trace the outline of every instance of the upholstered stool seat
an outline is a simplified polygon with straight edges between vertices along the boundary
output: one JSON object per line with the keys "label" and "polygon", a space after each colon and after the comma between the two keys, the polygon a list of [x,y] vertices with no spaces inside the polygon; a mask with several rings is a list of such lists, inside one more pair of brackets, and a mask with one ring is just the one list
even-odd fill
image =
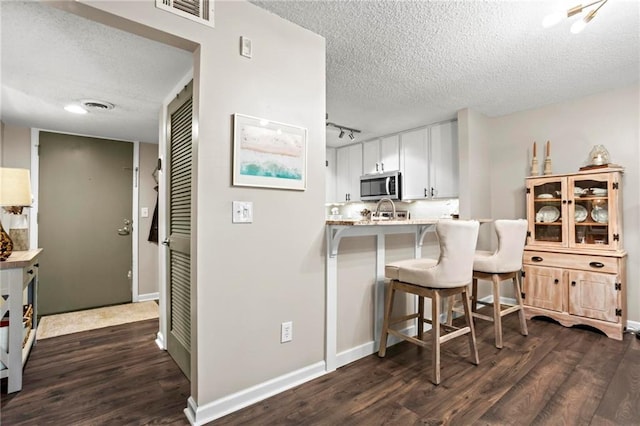
{"label": "upholstered stool seat", "polygon": [[[474,318],[490,321],[494,322],[495,345],[498,349],[503,347],[502,334],[502,317],[514,312],[519,312],[521,334],[527,335],[528,333],[521,295],[521,272],[523,255],[527,229],[527,221],[522,219],[516,220],[496,220],[494,224],[498,240],[498,247],[496,251],[477,251],[474,257],[472,291],[472,309]],[[501,302],[500,289],[500,283],[512,279],[516,305],[509,305]],[[478,289],[478,280],[492,281],[493,302],[487,302],[479,301],[477,297]],[[476,312],[477,304],[493,306],[492,315],[484,315]],[[452,305],[450,301],[449,310],[449,323],[451,320]]]}
{"label": "upholstered stool seat", "polygon": [[[469,334],[469,344],[473,363],[477,365],[479,361],[467,289],[472,278],[473,260],[478,233],[479,223],[475,221],[443,220],[436,223],[436,231],[440,247],[439,259],[413,259],[387,264],[385,268],[385,276],[391,280],[385,302],[385,312],[380,341],[379,356],[385,357],[388,334],[393,335],[425,348],[429,343],[423,339],[425,322],[432,325],[432,337],[433,383],[440,384],[440,344],[459,336]],[[463,304],[465,308],[467,323],[465,327],[458,328],[439,322],[442,299],[458,295],[462,296]],[[418,296],[418,313],[391,318],[394,297],[397,290]],[[392,328],[390,326],[417,318],[417,334],[414,338]],[[424,318],[424,297],[431,298],[432,311],[431,320]],[[450,332],[441,336],[441,329]]]}

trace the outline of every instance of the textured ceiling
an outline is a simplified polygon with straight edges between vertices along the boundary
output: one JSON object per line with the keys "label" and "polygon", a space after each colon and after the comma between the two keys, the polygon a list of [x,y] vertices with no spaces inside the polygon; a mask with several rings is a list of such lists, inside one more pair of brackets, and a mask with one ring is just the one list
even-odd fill
{"label": "textured ceiling", "polygon": [[[330,121],[363,130],[356,140],[363,140],[454,117],[458,110],[468,107],[493,117],[638,83],[640,71],[640,0],[610,0],[580,35],[569,33],[570,19],[548,30],[541,27],[542,18],[551,11],[573,6],[580,0],[506,1],[367,1],[356,0],[268,1],[252,2],[327,38],[327,110]],[[157,115],[162,101],[192,66],[192,54],[98,24],[39,3],[1,2],[2,120],[11,124],[128,140],[158,141]],[[64,103],[95,97],[116,104],[116,110],[77,116],[61,110]],[[331,147],[346,144],[349,138],[337,139],[337,131],[327,129],[327,142]]]}
{"label": "textured ceiling", "polygon": [[[327,110],[330,121],[363,130],[357,141],[455,117],[456,111],[468,107],[490,116],[498,116],[583,96],[638,82],[640,70],[640,2],[636,0],[610,0],[581,34],[575,35],[568,30],[575,17],[547,30],[541,26],[542,18],[551,12],[575,6],[580,0],[524,1],[485,1],[473,0],[451,1],[270,1],[251,2],[284,18],[325,37],[327,49]],[[349,138],[337,139],[337,131],[327,130],[327,145],[349,144]]]}
{"label": "textured ceiling", "polygon": [[[163,102],[170,92],[191,69],[193,60],[191,52],[184,51],[97,23],[40,3],[30,2],[3,2],[0,6],[1,22],[1,72],[2,94],[1,113],[2,121],[15,125],[101,137],[157,143],[158,137],[158,115]],[[71,114],[63,110],[64,105],[85,99],[97,99],[116,104],[112,111],[94,111],[84,115]]]}

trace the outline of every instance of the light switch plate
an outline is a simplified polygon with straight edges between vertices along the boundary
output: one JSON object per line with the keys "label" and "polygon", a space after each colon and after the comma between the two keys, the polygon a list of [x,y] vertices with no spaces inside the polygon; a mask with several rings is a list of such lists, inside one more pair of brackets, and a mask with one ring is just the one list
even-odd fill
{"label": "light switch plate", "polygon": [[146,218],[149,217],[149,209],[146,207],[142,207],[141,210],[141,216],[142,218]]}
{"label": "light switch plate", "polygon": [[253,203],[249,201],[232,201],[232,208],[233,209],[232,216],[232,223],[252,223],[253,219]]}
{"label": "light switch plate", "polygon": [[252,57],[252,42],[249,38],[242,36],[241,39],[241,55],[245,57],[250,58]]}

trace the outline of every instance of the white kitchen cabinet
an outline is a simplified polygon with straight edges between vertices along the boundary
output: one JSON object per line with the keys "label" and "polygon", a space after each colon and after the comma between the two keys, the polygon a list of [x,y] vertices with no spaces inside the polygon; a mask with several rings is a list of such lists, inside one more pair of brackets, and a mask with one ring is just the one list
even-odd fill
{"label": "white kitchen cabinet", "polygon": [[337,201],[336,190],[337,171],[336,156],[336,148],[326,148],[326,155],[325,160],[326,170],[325,174],[326,178],[326,192],[325,199],[327,203],[331,203]]}
{"label": "white kitchen cabinet", "polygon": [[401,168],[403,185],[402,199],[423,199],[454,198],[458,196],[459,179],[457,122],[453,121],[438,124],[402,133],[400,137],[401,142],[400,147]]}
{"label": "white kitchen cabinet", "polygon": [[430,162],[429,166],[430,178],[430,189],[432,198],[451,198],[458,197],[459,191],[459,170],[457,121],[440,123],[430,127]]}
{"label": "white kitchen cabinet", "polygon": [[421,199],[428,198],[429,178],[428,172],[429,166],[428,133],[428,127],[407,132],[401,133],[401,161],[402,183],[403,187],[402,194],[402,199]]}
{"label": "white kitchen cabinet", "polygon": [[336,149],[337,178],[336,185],[336,201],[360,201],[360,177],[362,173],[363,149],[361,143],[352,145]]}
{"label": "white kitchen cabinet", "polygon": [[394,135],[371,141],[363,144],[363,170],[364,174],[369,174],[380,173],[390,171],[399,170],[399,152],[400,140],[399,135]]}

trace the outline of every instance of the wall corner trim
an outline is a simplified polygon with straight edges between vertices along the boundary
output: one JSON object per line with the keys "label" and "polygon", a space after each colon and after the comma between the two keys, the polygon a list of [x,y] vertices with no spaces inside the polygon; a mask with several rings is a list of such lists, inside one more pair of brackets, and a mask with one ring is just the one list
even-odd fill
{"label": "wall corner trim", "polygon": [[291,372],[213,401],[200,406],[195,401],[191,396],[189,398],[184,412],[191,425],[197,426],[202,425],[272,396],[326,374],[326,368],[324,360]]}

